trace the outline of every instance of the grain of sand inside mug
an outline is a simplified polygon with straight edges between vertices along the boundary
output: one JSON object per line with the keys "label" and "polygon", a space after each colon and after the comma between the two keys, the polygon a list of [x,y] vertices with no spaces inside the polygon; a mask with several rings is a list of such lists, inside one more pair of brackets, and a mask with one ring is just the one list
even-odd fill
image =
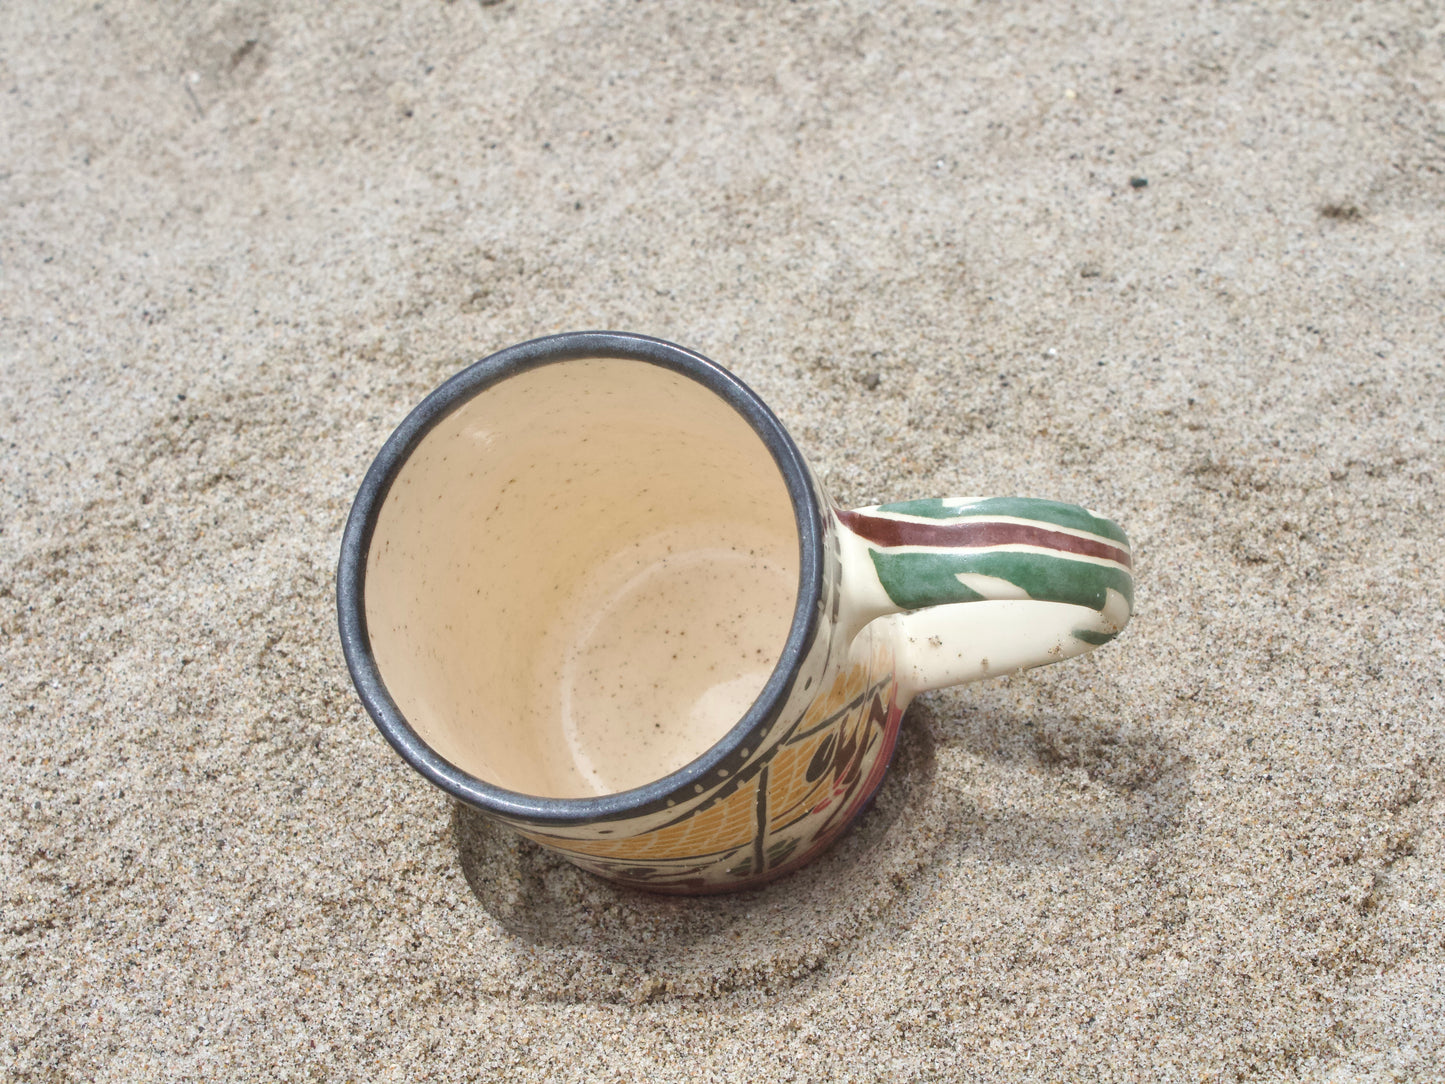
{"label": "grain of sand inside mug", "polygon": [[786,640],[797,600],[798,536],[788,492],[773,457],[745,419],[706,387],[667,369],[635,360],[591,359],[546,365],[511,376],[464,403],[432,428],[404,462],[380,510],[367,558],[365,605],[371,646],[386,686],[411,726],[440,756],[481,779],[520,792],[549,797],[585,797],[638,787],[684,766],[720,739],[742,716],[769,678]]}

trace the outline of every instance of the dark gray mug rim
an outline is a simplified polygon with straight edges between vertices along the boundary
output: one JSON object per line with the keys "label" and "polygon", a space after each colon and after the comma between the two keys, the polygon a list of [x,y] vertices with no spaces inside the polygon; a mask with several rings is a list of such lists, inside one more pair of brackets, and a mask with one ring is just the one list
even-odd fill
{"label": "dark gray mug rim", "polygon": [[[363,480],[344,529],[337,572],[338,621],[344,656],[360,699],[383,736],[414,769],[445,792],[480,809],[536,824],[557,826],[626,818],[661,808],[681,790],[712,781],[718,771],[738,762],[745,737],[776,722],[790,695],[802,661],[818,634],[823,581],[824,510],[801,453],[773,411],[737,376],[700,354],[664,340],[627,332],[583,331],[542,337],[493,353],[449,378],[415,407],[384,443]],[[720,396],[748,421],[770,452],[784,480],[793,507],[799,538],[799,591],[789,634],[776,666],[756,700],[736,725],[704,754],[681,769],[641,787],[593,798],[562,799],[524,794],[487,783],[439,756],[412,728],[386,688],[370,645],[365,618],[366,561],[380,509],[398,472],[428,433],[455,409],[506,378],[540,366],[587,358],[625,359],[651,363],[688,377]]]}

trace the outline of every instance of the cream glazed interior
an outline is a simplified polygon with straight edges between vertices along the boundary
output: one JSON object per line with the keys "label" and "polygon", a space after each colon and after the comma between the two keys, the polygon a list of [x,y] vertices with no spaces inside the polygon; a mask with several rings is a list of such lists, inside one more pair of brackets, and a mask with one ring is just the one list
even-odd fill
{"label": "cream glazed interior", "polygon": [[798,598],[799,536],[784,480],[765,444],[743,417],[708,388],[669,369],[635,359],[586,359],[548,363],[507,377],[443,417],[403,463],[380,508],[367,556],[364,601],[369,643],[387,690],[418,735],[447,761],[488,783],[543,798],[591,797],[643,785],[682,767],[712,746],[739,720],[763,687],[784,647]]}

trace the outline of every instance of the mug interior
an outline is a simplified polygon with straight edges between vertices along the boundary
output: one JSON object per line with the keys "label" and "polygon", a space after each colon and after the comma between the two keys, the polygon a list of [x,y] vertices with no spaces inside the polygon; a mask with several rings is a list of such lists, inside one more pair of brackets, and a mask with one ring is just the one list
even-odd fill
{"label": "mug interior", "polygon": [[585,358],[541,365],[509,375],[453,409],[427,431],[397,470],[377,514],[366,557],[364,599],[369,645],[388,693],[412,728],[442,758],[479,779],[514,792],[550,798],[584,798],[624,791],[661,778],[702,755],[742,717],[770,676],[787,641],[799,593],[799,533],[788,489],[774,458],[751,424],[720,396],[688,376],[642,360]]}

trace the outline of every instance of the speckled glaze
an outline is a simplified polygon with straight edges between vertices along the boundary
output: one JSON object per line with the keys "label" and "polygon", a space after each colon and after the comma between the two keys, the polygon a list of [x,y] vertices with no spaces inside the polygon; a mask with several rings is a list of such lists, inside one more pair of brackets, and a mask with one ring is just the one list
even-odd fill
{"label": "speckled glaze", "polygon": [[591,331],[541,339],[502,351],[461,372],[421,403],[386,443],[363,483],[346,528],[337,580],[343,650],[361,698],[385,737],[421,775],[593,873],[660,892],[716,892],[756,885],[794,869],[826,848],[867,803],[886,773],[906,704],[920,691],[1069,658],[1108,641],[1127,623],[1133,599],[1128,540],[1114,524],[1076,506],[1020,499],[919,500],[847,512],[834,507],[776,417],[735,376],[692,351],[640,335]]}

